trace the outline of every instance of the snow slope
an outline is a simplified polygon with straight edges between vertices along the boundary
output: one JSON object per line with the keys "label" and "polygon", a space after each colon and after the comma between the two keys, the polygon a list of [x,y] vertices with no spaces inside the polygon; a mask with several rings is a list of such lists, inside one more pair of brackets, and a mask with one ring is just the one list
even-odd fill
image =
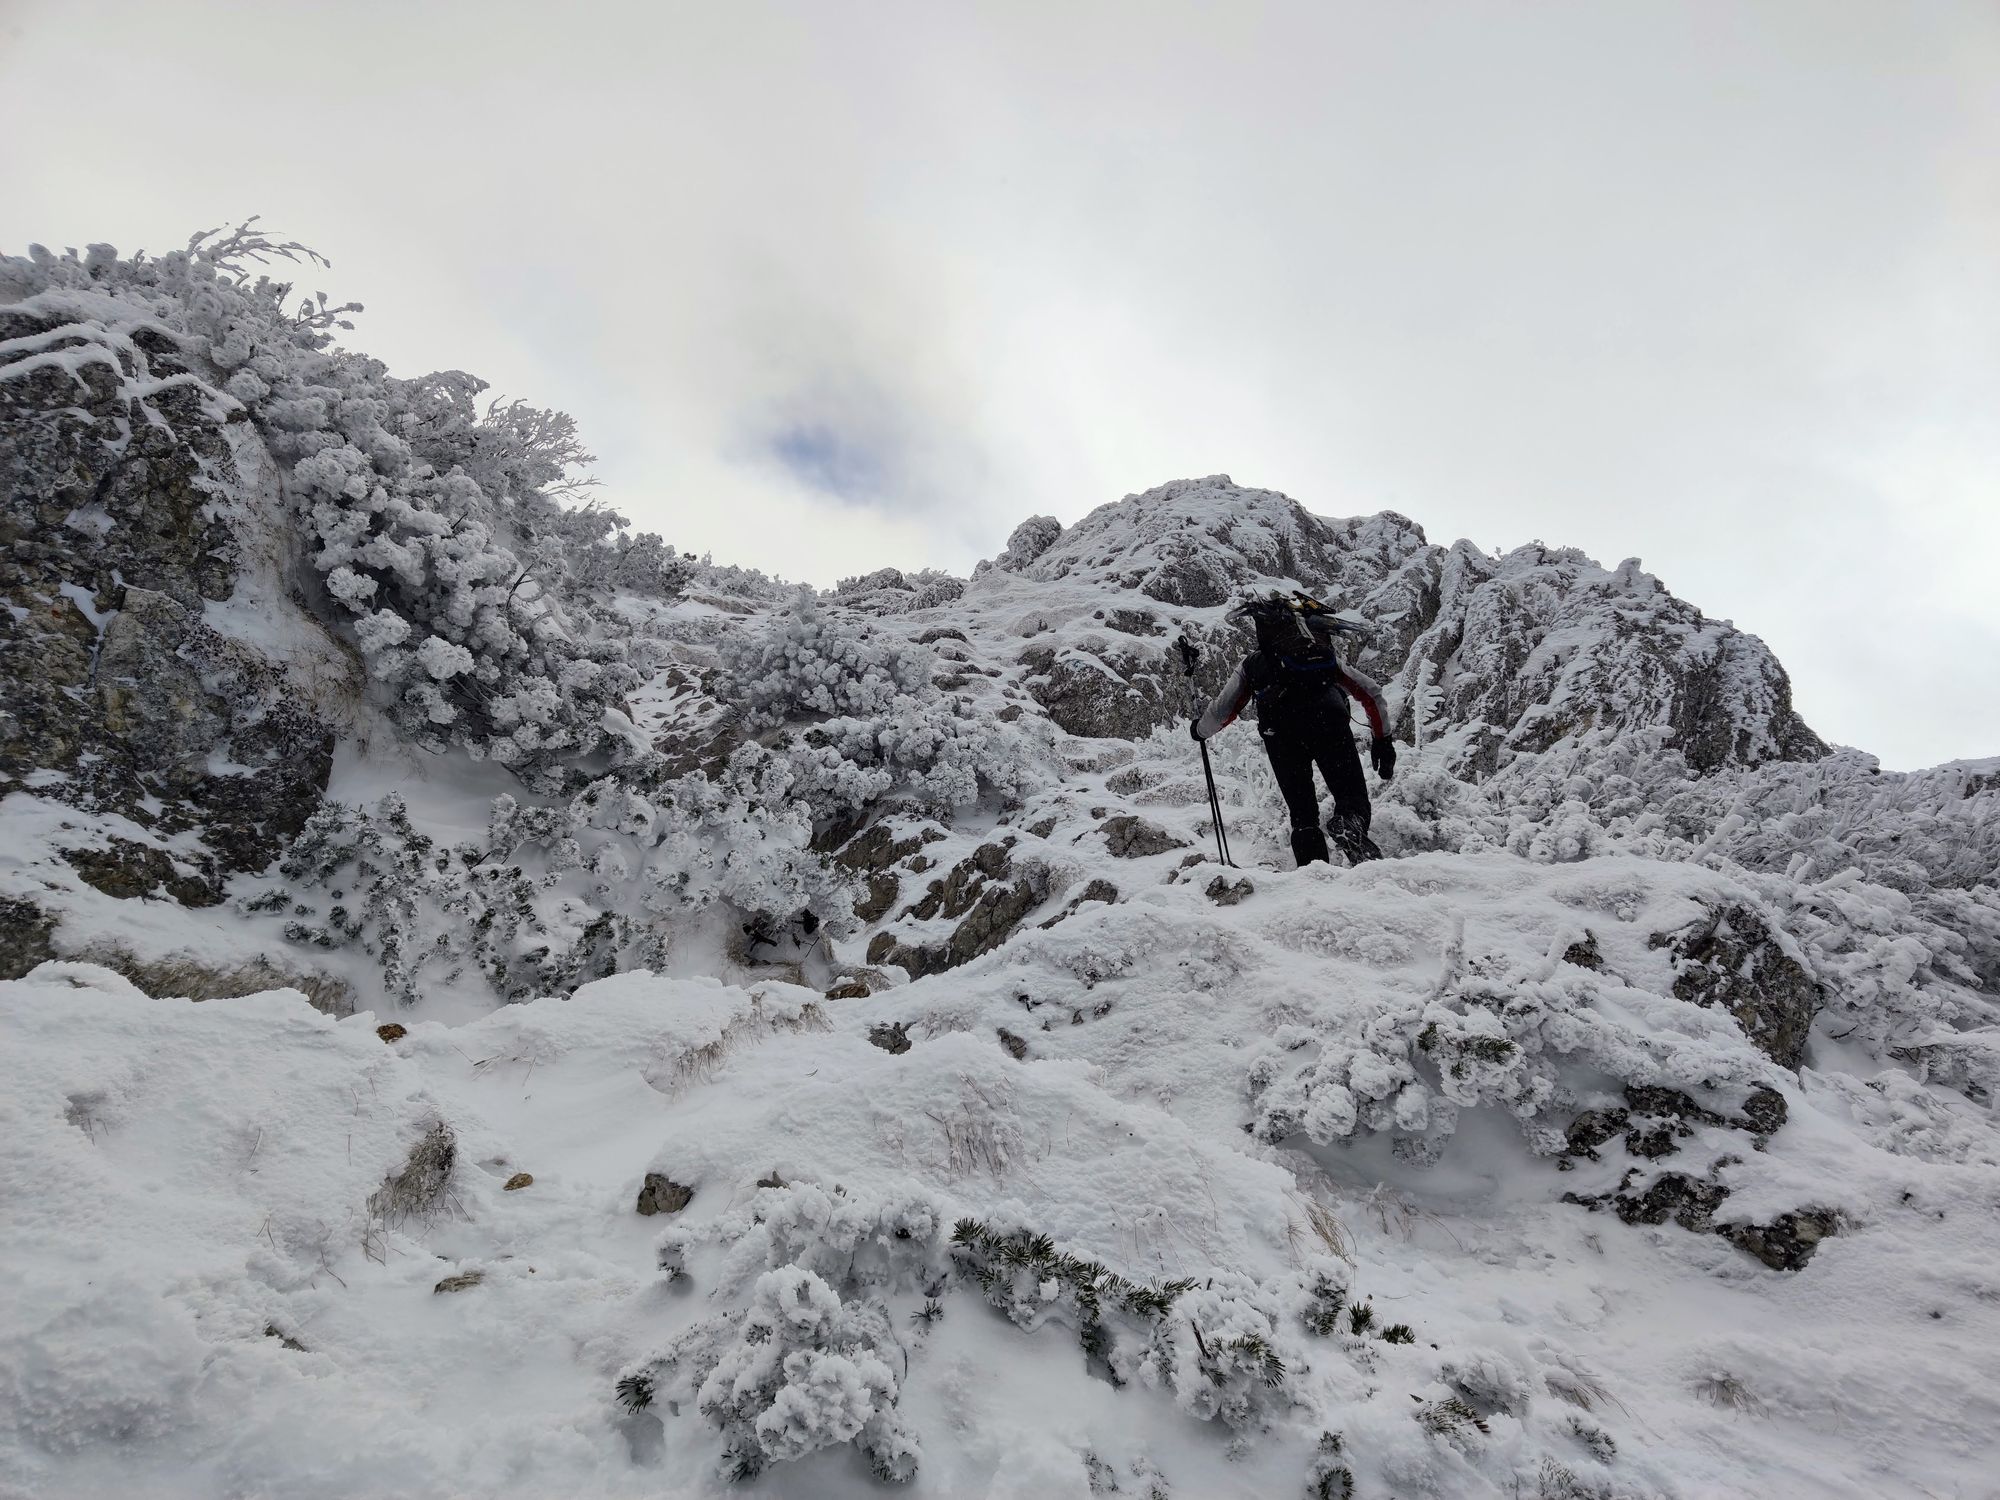
{"label": "snow slope", "polygon": [[[1977,1494],[1989,1479],[2000,1355],[2000,1269],[1990,1248],[2000,1174],[1987,1112],[1776,1068],[1725,1015],[1672,1000],[1653,933],[1750,894],[1714,872],[1618,856],[1544,867],[1500,853],[1238,876],[1205,863],[1113,905],[1094,904],[963,968],[857,999],[628,974],[452,1027],[418,1019],[386,1046],[370,1013],[335,1022],[287,991],[197,1005],[149,998],[101,968],[53,965],[0,991],[8,1087],[0,1253],[16,1274],[0,1334],[9,1399],[0,1481],[34,1494],[241,1495],[707,1493],[725,1437],[695,1411],[626,1413],[613,1384],[705,1320],[737,1313],[767,1269],[804,1264],[848,1304],[884,1310],[897,1414],[921,1449],[914,1494],[1085,1495],[1098,1485],[1182,1495],[1302,1493],[1329,1431],[1361,1494]],[[1036,1232],[1135,1281],[1195,1280],[1168,1322],[1261,1328],[1287,1368],[1239,1420],[1200,1420],[1206,1374],[1163,1374],[1145,1327],[1119,1328],[1112,1367],[1086,1359],[1066,1297],[1030,1287],[1020,1323],[997,1313],[946,1243],[960,1218]],[[1770,1270],[1723,1238],[1558,1203],[1610,1190],[1629,1166],[1683,1168],[1730,1189],[1722,1219],[1830,1209],[1840,1225],[1800,1272]],[[1565,1173],[1548,1119],[1615,1102],[1630,1083],[1687,1091],[1726,1119],[1755,1087],[1777,1091],[1789,1117],[1765,1142],[1725,1124],[1698,1125],[1666,1164],[1609,1144]],[[873,1493],[866,1463],[809,1411],[805,1456],[748,1483],[753,1494]],[[456,1168],[438,1205],[400,1223],[370,1202],[436,1120],[456,1134]],[[1406,1127],[1428,1113],[1435,1164],[1323,1101],[1297,1124],[1269,1100],[1336,1059],[1352,1102]],[[1373,1334],[1308,1332],[1305,1285],[1323,1274],[1375,1311]],[[659,1270],[660,1226],[632,1209],[648,1170],[694,1190],[668,1235],[684,1277]],[[1480,1076],[1449,1082],[1411,1044],[1435,1023]],[[1086,863],[1129,884],[1179,866],[1177,852]],[[1255,889],[1227,907],[1203,893],[1218,875]],[[1512,1061],[1478,1062],[1485,1035],[1519,1039]],[[1559,959],[1588,932],[1602,972]],[[869,1042],[900,1027],[907,1051]],[[913,1323],[931,1292],[942,1317]]]}

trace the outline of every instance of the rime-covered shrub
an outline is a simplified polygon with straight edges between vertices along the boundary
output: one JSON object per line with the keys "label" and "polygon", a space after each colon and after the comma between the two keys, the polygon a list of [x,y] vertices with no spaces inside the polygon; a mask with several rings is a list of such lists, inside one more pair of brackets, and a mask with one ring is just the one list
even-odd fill
{"label": "rime-covered shrub", "polygon": [[750,1478],[771,1462],[795,1459],[819,1448],[854,1441],[880,1479],[907,1482],[916,1472],[921,1450],[896,1413],[898,1371],[908,1363],[881,1296],[897,1290],[942,1290],[941,1211],[932,1197],[917,1188],[851,1197],[809,1184],[762,1188],[749,1203],[706,1223],[673,1227],[659,1242],[659,1263],[670,1281],[687,1275],[688,1255],[716,1243],[728,1247],[712,1295],[748,1298],[744,1307],[697,1326],[627,1372],[617,1385],[622,1401],[636,1411],[664,1398],[672,1411],[689,1403],[723,1433],[722,1473],[728,1478]]}
{"label": "rime-covered shrub", "polygon": [[800,589],[788,609],[773,614],[760,630],[726,638],[722,657],[728,677],[726,693],[753,726],[768,727],[810,717],[858,716],[874,718],[891,714],[900,698],[913,698],[930,687],[933,665],[928,651],[853,628],[828,611],[809,589]]}
{"label": "rime-covered shrub", "polygon": [[725,695],[756,728],[793,727],[782,753],[790,768],[791,790],[820,819],[847,817],[893,792],[935,813],[969,805],[988,793],[1010,799],[1042,784],[1052,733],[1043,720],[1003,724],[972,718],[931,685],[932,657],[926,649],[874,634],[827,609],[809,590],[800,590],[788,610],[773,614],[759,631],[724,639]]}
{"label": "rime-covered shrub", "polygon": [[853,812],[893,790],[937,815],[975,803],[984,792],[1015,799],[1043,786],[1052,736],[1043,720],[1003,724],[972,718],[937,694],[900,704],[901,713],[879,718],[841,717],[813,726],[789,752],[797,787],[822,817]]}
{"label": "rime-covered shrub", "polygon": [[592,593],[608,581],[651,592],[671,593],[681,571],[657,537],[622,538],[623,520],[607,510],[566,506],[584,482],[573,477],[589,459],[568,416],[514,402],[481,402],[484,383],[459,370],[397,380],[379,362],[334,346],[355,305],[329,306],[323,296],[292,305],[293,283],[248,274],[247,263],[278,258],[324,262],[301,246],[278,241],[246,225],[232,233],[196,235],[182,252],[122,259],[107,245],[59,258],[38,247],[0,267],[6,290],[28,314],[67,320],[55,334],[102,344],[112,365],[135,353],[134,335],[172,347],[173,381],[194,386],[217,421],[250,420],[279,467],[282,490],[299,523],[323,615],[353,640],[397,725],[422,745],[465,747],[535,778],[599,745],[604,717],[640,679],[628,649],[629,628]]}
{"label": "rime-covered shrub", "polygon": [[627,968],[659,966],[676,929],[657,920],[715,915],[766,938],[789,931],[847,933],[855,924],[846,877],[810,850],[811,816],[796,794],[787,761],[752,745],[713,779],[699,771],[641,788],[635,776],[601,777],[565,803],[522,803],[509,794],[494,799],[485,839],[447,850],[415,828],[401,799],[393,794],[371,810],[329,803],[314,814],[279,868],[292,887],[250,898],[247,909],[279,916],[286,941],[309,946],[358,949],[379,967],[387,992],[401,1004],[415,1004],[427,986],[476,979],[502,1001],[569,992],[581,984]]}
{"label": "rime-covered shrub", "polygon": [[1075,1330],[1086,1356],[1117,1386],[1134,1381],[1168,1392],[1182,1409],[1203,1420],[1220,1420],[1237,1433],[1255,1434],[1309,1405],[1295,1379],[1309,1364],[1302,1336],[1330,1338],[1351,1347],[1366,1330],[1358,1323],[1343,1331],[1338,1315],[1350,1281],[1346,1266],[1329,1256],[1310,1256],[1302,1270],[1261,1283],[1228,1271],[1156,1284],[1134,1282],[1100,1263],[1062,1251],[1050,1238],[1026,1227],[963,1219],[953,1227],[952,1256],[959,1278],[974,1285],[987,1302],[1028,1332],[1052,1323]]}
{"label": "rime-covered shrub", "polygon": [[914,591],[910,607],[912,612],[940,607],[961,597],[966,587],[965,581],[949,574],[927,570],[911,578]]}
{"label": "rime-covered shrub", "polygon": [[841,936],[853,926],[850,898],[842,875],[813,852],[811,810],[791,760],[752,744],[743,748],[713,777],[698,770],[642,790],[633,777],[606,777],[580,792],[570,806],[579,823],[601,833],[589,857],[602,900],[617,900],[621,880],[635,876],[645,911],[658,915],[693,915],[720,905],[746,915],[793,920],[804,914]]}
{"label": "rime-covered shrub", "polygon": [[933,1195],[916,1186],[860,1194],[832,1193],[811,1182],[761,1188],[748,1203],[702,1223],[669,1228],[658,1243],[662,1267],[685,1267],[687,1255],[700,1247],[719,1244],[728,1247],[713,1290],[719,1295],[737,1295],[762,1272],[792,1265],[824,1277],[847,1296],[916,1290],[932,1286],[945,1271],[942,1208]]}
{"label": "rime-covered shrub", "polygon": [[1564,1128],[1579,1109],[1579,1099],[1602,1078],[1699,1094],[1720,1089],[1740,1097],[1779,1078],[1775,1066],[1752,1048],[1725,1016],[1633,990],[1580,968],[1561,966],[1547,978],[1509,962],[1468,962],[1457,945],[1447,955],[1445,977],[1431,997],[1384,995],[1370,1004],[1338,1012],[1321,1028],[1298,1035],[1295,1051],[1268,1050],[1251,1068],[1256,1134],[1273,1143],[1300,1132],[1321,1144],[1374,1133],[1389,1134],[1403,1153],[1420,1162],[1436,1161],[1466,1108],[1491,1106],[1515,1118],[1530,1149],[1553,1156],[1565,1147]]}
{"label": "rime-covered shrub", "polygon": [[1780,762],[1697,775],[1661,731],[1576,737],[1540,754],[1518,754],[1480,783],[1465,782],[1429,756],[1409,758],[1393,783],[1376,789],[1375,838],[1390,853],[1499,847],[1540,863],[1569,862],[1613,851],[1704,864],[1742,879],[1801,946],[1808,968],[1827,996],[1820,1032],[1927,1070],[1928,1075],[1983,1101],[2000,1083],[1988,1060],[2000,1049],[2000,884],[2000,787],[1986,762],[1891,776],[1858,751],[1839,751],[1811,763]]}
{"label": "rime-covered shrub", "polygon": [[630,919],[556,888],[583,861],[564,809],[520,808],[510,796],[497,798],[486,844],[447,849],[413,827],[401,797],[391,793],[371,810],[327,802],[315,813],[279,866],[293,888],[249,898],[247,910],[280,915],[286,940],[307,947],[356,947],[378,965],[387,994],[404,1006],[416,1003],[428,982],[450,984],[474,974],[503,1001],[565,992],[615,971],[639,945],[639,931]]}
{"label": "rime-covered shrub", "polygon": [[922,1453],[897,1412],[902,1351],[886,1309],[878,1302],[847,1303],[820,1275],[790,1264],[760,1275],[745,1309],[700,1323],[675,1340],[668,1350],[631,1368],[618,1382],[619,1398],[633,1412],[663,1401],[673,1413],[690,1404],[723,1435],[719,1472],[725,1479],[752,1479],[773,1462],[792,1461],[819,1449],[854,1442],[879,1478],[900,1483],[914,1478]]}
{"label": "rime-covered shrub", "polygon": [[1261,1432],[1302,1404],[1289,1377],[1305,1364],[1305,1351],[1291,1330],[1297,1323],[1272,1289],[1239,1274],[1220,1272],[1178,1297],[1170,1314],[1155,1325],[1148,1357],[1150,1371],[1173,1393],[1177,1406],[1201,1420],[1218,1420],[1239,1432]]}

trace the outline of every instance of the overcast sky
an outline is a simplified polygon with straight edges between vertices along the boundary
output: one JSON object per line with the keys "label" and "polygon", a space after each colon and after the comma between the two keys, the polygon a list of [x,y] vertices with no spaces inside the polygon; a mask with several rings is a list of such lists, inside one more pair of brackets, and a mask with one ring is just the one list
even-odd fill
{"label": "overcast sky", "polygon": [[1171,478],[1225,472],[1333,516],[1397,508],[1439,542],[1577,545],[1608,564],[1636,554],[1678,594],[1765,637],[1793,673],[1799,708],[1822,733],[1906,768],[2000,749],[2000,4],[1910,0],[1292,4],[479,4],[0,0],[0,243],[175,248],[190,231],[254,213],[333,258],[301,283],[369,306],[353,341],[406,375],[452,366],[578,418],[615,504],[682,547],[821,583],[887,564],[967,569],[1031,512],[1063,518]]}

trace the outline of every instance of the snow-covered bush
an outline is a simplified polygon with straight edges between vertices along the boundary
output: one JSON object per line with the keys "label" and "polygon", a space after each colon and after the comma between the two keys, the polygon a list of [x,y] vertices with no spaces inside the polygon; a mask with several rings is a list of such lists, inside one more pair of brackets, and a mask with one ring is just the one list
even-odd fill
{"label": "snow-covered bush", "polygon": [[727,697],[741,707],[752,726],[768,727],[811,716],[849,715],[879,717],[889,714],[899,698],[912,698],[929,687],[934,668],[928,651],[852,628],[823,607],[810,589],[801,588],[786,611],[774,614],[762,630],[725,640],[723,659],[728,678]]}
{"label": "snow-covered bush", "polygon": [[796,1459],[819,1448],[854,1441],[880,1479],[907,1482],[916,1472],[921,1450],[895,1411],[900,1389],[894,1371],[908,1362],[882,1297],[897,1290],[942,1289],[941,1212],[931,1196],[914,1187],[853,1198],[809,1184],[762,1188],[748,1204],[705,1223],[671,1228],[659,1243],[659,1263],[671,1281],[687,1275],[687,1257],[706,1245],[728,1246],[713,1295],[747,1297],[745,1307],[698,1325],[628,1371],[618,1382],[618,1397],[635,1412],[664,1399],[672,1412],[689,1403],[724,1434],[720,1470],[728,1478],[751,1478],[770,1462]]}
{"label": "snow-covered bush", "polygon": [[[621,968],[621,955],[637,956],[639,932],[628,917],[591,906],[581,895],[555,889],[582,862],[569,815],[561,808],[520,808],[509,795],[497,799],[485,847],[444,848],[414,827],[402,798],[392,793],[371,810],[328,802],[312,817],[279,868],[296,889],[277,889],[247,900],[246,910],[282,915],[286,940],[315,948],[357,947],[378,965],[386,993],[403,1006],[416,1004],[428,983],[451,984],[473,975],[504,1001],[565,992]],[[307,904],[307,893],[327,905]]]}
{"label": "snow-covered bush", "polygon": [[1171,1315],[1156,1323],[1149,1355],[1150,1366],[1184,1411],[1202,1420],[1222,1419],[1234,1431],[1256,1433],[1290,1414],[1298,1403],[1288,1376],[1305,1363],[1305,1353],[1289,1326],[1297,1324],[1270,1288],[1235,1273],[1219,1272],[1177,1298]]}
{"label": "snow-covered bush", "polygon": [[1011,799],[1040,784],[1051,735],[1044,720],[999,724],[972,718],[932,686],[933,659],[926,649],[872,633],[833,612],[808,590],[800,590],[788,610],[773,615],[761,630],[724,640],[725,697],[739,706],[753,728],[800,727],[784,748],[796,797],[803,797],[817,819],[848,817],[895,791],[934,813],[970,805],[986,792]]}
{"label": "snow-covered bush", "polygon": [[804,1182],[760,1189],[747,1204],[699,1224],[669,1228],[658,1243],[662,1268],[685,1267],[687,1256],[705,1245],[728,1247],[713,1289],[719,1295],[737,1295],[761,1273],[791,1265],[823,1276],[848,1297],[931,1288],[944,1273],[943,1210],[934,1196],[913,1185],[851,1195]]}
{"label": "snow-covered bush", "polygon": [[644,778],[628,775],[604,778],[581,791],[570,806],[579,823],[600,832],[590,857],[599,900],[618,901],[625,878],[635,877],[645,911],[658,915],[694,915],[722,905],[744,916],[792,921],[803,916],[840,936],[853,928],[851,901],[843,876],[811,850],[812,824],[808,794],[792,761],[752,743],[739,750],[713,778],[699,770],[640,789]]}
{"label": "snow-covered bush", "polygon": [[792,1461],[820,1448],[854,1442],[880,1479],[903,1482],[914,1478],[922,1452],[896,1412],[901,1348],[886,1309],[878,1302],[847,1303],[820,1275],[791,1264],[759,1276],[746,1309],[701,1323],[675,1340],[669,1350],[629,1370],[618,1382],[619,1398],[635,1413],[663,1400],[672,1412],[689,1403],[723,1434],[719,1471],[726,1479],[752,1479],[772,1462]]}
{"label": "snow-covered bush", "polygon": [[328,802],[313,816],[280,867],[290,886],[248,899],[247,911],[281,915],[287,941],[324,948],[357,947],[379,967],[387,993],[403,1005],[415,1004],[427,986],[477,980],[503,1001],[567,992],[623,968],[660,966],[686,920],[706,913],[766,936],[793,928],[844,935],[855,925],[846,876],[810,850],[811,822],[785,759],[750,745],[713,778],[699,771],[641,788],[637,773],[600,778],[565,803],[522,803],[509,794],[494,799],[486,839],[447,850],[415,827],[401,798],[392,794],[371,810]]}
{"label": "snow-covered bush", "polygon": [[1000,725],[966,716],[951,700],[932,694],[899,705],[900,712],[881,718],[840,717],[817,725],[802,734],[789,753],[796,785],[821,817],[847,815],[894,790],[927,811],[940,814],[972,805],[985,792],[1014,800],[1044,785],[1051,737],[1043,720]]}
{"label": "snow-covered bush", "polygon": [[1075,1330],[1086,1355],[1115,1386],[1135,1382],[1169,1393],[1180,1408],[1202,1420],[1219,1420],[1238,1434],[1254,1435],[1313,1407],[1297,1380],[1313,1363],[1305,1339],[1328,1339],[1351,1358],[1367,1361],[1367,1340],[1409,1342],[1407,1327],[1377,1329],[1370,1308],[1350,1309],[1356,1316],[1341,1318],[1351,1279],[1346,1264],[1328,1255],[1309,1255],[1301,1269],[1261,1282],[1227,1270],[1155,1284],[1134,1282],[1096,1261],[1062,1251],[1049,1237],[1018,1224],[1006,1229],[981,1220],[961,1219],[953,1229],[951,1253],[959,1278],[972,1283],[987,1302],[1028,1332],[1052,1323]]}
{"label": "snow-covered bush", "polygon": [[681,569],[655,536],[620,540],[623,520],[605,509],[567,506],[586,482],[574,476],[589,460],[569,416],[516,403],[480,402],[485,383],[459,370],[397,380],[379,362],[334,346],[356,306],[328,306],[324,296],[292,306],[292,283],[249,274],[250,261],[321,259],[250,227],[195,236],[182,252],[120,259],[108,245],[59,257],[37,247],[0,267],[6,290],[28,312],[73,319],[58,332],[103,344],[108,364],[136,363],[141,339],[162,366],[156,377],[194,386],[218,421],[250,420],[277,465],[321,589],[314,603],[356,643],[400,729],[426,746],[460,745],[535,778],[598,746],[604,714],[641,680],[628,649],[629,628],[592,593],[607,579],[652,592],[672,592]]}
{"label": "snow-covered bush", "polygon": [[1299,1065],[1275,1048],[1254,1064],[1250,1079],[1258,1136],[1273,1143],[1300,1132],[1320,1144],[1378,1132],[1391,1135],[1399,1150],[1421,1164],[1438,1159],[1464,1109],[1490,1105],[1514,1117],[1532,1151],[1553,1156],[1565,1149],[1565,1128],[1602,1078],[1705,1096],[1721,1091],[1736,1101],[1780,1078],[1775,1066],[1746,1043],[1726,1016],[1634,990],[1585,969],[1563,964],[1547,977],[1503,959],[1466,961],[1461,941],[1446,955],[1447,972],[1430,998],[1380,993],[1372,1003],[1335,1013],[1326,1027],[1291,1039],[1313,1055]]}

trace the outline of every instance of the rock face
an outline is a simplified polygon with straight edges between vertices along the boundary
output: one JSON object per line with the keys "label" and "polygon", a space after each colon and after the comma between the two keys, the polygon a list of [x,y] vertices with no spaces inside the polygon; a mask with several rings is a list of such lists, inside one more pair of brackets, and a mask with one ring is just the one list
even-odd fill
{"label": "rock face", "polygon": [[903,914],[925,922],[941,916],[960,920],[943,943],[908,943],[889,932],[877,933],[867,951],[868,962],[900,965],[914,978],[955,968],[999,946],[1048,894],[1047,875],[1035,860],[1017,869],[1009,840],[984,845],[953,867],[946,876],[931,883],[926,895]]}
{"label": "rock face", "polygon": [[1019,657],[1031,674],[1026,681],[1029,692],[1059,727],[1074,735],[1095,738],[1141,739],[1160,725],[1192,718],[1195,704],[1218,691],[1234,663],[1212,652],[1194,690],[1163,647],[1090,640],[1062,651],[1032,644]]}
{"label": "rock face", "polygon": [[39,965],[55,956],[51,941],[55,920],[28,901],[0,898],[0,979],[19,979]]}
{"label": "rock face", "polygon": [[167,896],[191,905],[213,902],[228,874],[264,869],[293,837],[317,803],[331,767],[333,736],[286,685],[281,664],[209,624],[209,607],[232,596],[239,574],[238,544],[226,517],[239,482],[224,414],[203,405],[167,337],[141,331],[115,343],[100,325],[0,308],[0,604],[0,769],[0,795],[25,787],[88,812],[116,813],[145,836],[84,839],[65,855],[86,882],[113,896]]}
{"label": "rock face", "polygon": [[[1012,571],[1023,581],[1084,586],[1119,604],[1115,636],[1033,644],[1021,656],[1034,672],[1028,688],[1057,723],[1074,734],[1139,738],[1188,714],[1190,690],[1165,641],[1124,627],[1132,593],[1154,601],[1161,635],[1187,631],[1204,649],[1196,688],[1212,695],[1250,641],[1225,619],[1223,607],[1250,590],[1301,588],[1370,622],[1373,632],[1354,651],[1354,665],[1392,688],[1399,736],[1414,736],[1419,688],[1428,707],[1427,741],[1458,730],[1457,769],[1483,774],[1511,750],[1538,751],[1577,733],[1661,728],[1696,770],[1821,758],[1827,749],[1791,708],[1789,678],[1762,642],[1676,598],[1631,560],[1609,571],[1577,551],[1530,544],[1503,555],[1488,554],[1467,542],[1435,547],[1414,523],[1393,511],[1343,520],[1316,517],[1285,496],[1213,477],[1172,483],[1095,510]],[[983,594],[977,581],[962,603],[977,606]],[[1019,587],[1002,597],[1019,609]]]}
{"label": "rock face", "polygon": [[1733,906],[1712,911],[1706,918],[1677,935],[1656,937],[1655,943],[1671,946],[1677,971],[1672,992],[1680,999],[1730,1012],[1760,1049],[1782,1066],[1796,1069],[1803,1061],[1808,1032],[1824,998],[1820,987],[1800,964],[1787,953],[1759,916],[1746,908]]}

